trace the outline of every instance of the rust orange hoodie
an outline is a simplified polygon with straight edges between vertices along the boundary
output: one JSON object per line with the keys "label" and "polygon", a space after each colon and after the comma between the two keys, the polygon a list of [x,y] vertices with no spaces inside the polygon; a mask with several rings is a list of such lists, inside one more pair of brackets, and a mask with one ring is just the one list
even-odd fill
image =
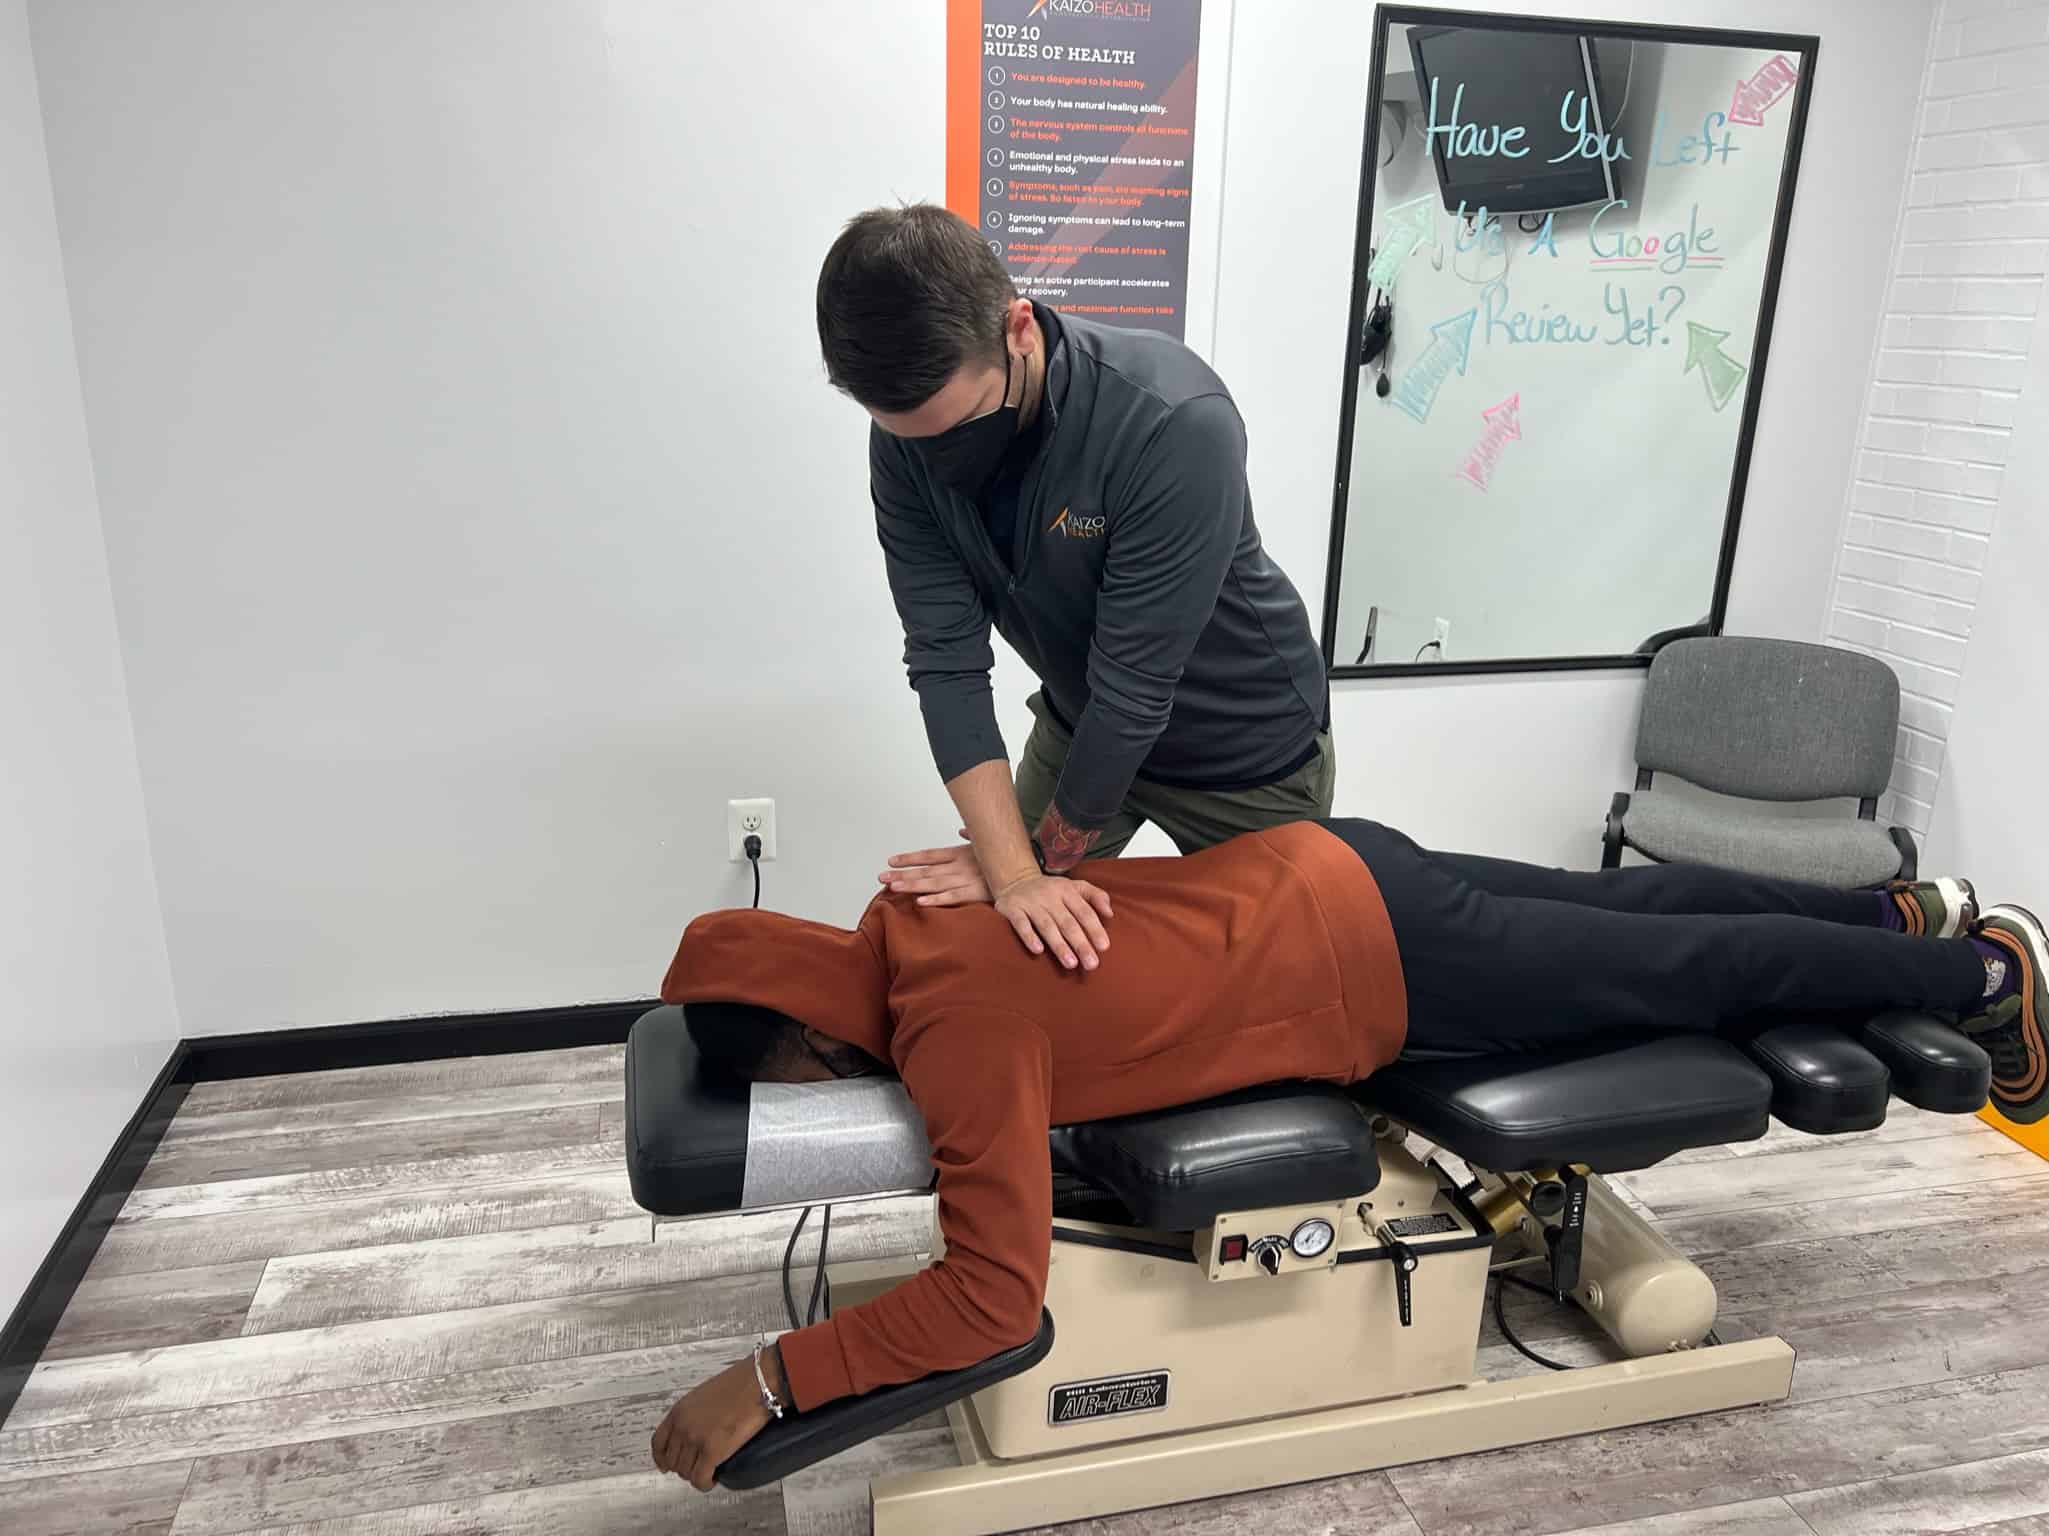
{"label": "rust orange hoodie", "polygon": [[661,989],[664,1002],[735,1001],[770,1007],[894,1065],[924,1119],[934,1158],[944,1258],[890,1292],[780,1340],[792,1395],[799,1409],[983,1359],[1036,1331],[1049,1266],[1051,1214],[1049,1126],[1175,1105],[1278,1079],[1359,1080],[1396,1058],[1406,1031],[1406,998],[1394,937],[1381,896],[1359,856],[1321,826],[1305,823],[1245,836],[1188,858],[1102,861],[1085,874],[1112,897],[1111,946],[1097,972],[1070,972],[1025,950],[1004,918],[988,905],[927,909],[906,898],[878,896],[855,931],[749,910],[712,913],[689,925]]}

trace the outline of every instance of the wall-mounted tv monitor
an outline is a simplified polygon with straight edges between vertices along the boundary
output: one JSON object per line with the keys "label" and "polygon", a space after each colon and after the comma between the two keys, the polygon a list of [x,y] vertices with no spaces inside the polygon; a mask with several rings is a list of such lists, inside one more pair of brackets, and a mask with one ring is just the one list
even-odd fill
{"label": "wall-mounted tv monitor", "polygon": [[[1578,34],[1415,26],[1409,34],[1423,121],[1439,130],[1429,134],[1429,148],[1447,211],[1506,213],[1542,212],[1608,202],[1616,196],[1613,168],[1595,135],[1615,135],[1591,40]],[[1507,130],[1524,130],[1512,143]],[[1456,120],[1460,131],[1444,131]]]}

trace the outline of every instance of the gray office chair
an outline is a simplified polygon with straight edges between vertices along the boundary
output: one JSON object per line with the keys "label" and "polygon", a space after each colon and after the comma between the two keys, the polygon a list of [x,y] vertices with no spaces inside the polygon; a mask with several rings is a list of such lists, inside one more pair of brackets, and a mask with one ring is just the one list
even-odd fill
{"label": "gray office chair", "polygon": [[[1900,685],[1891,669],[1872,657],[1832,647],[1756,638],[1680,638],[1658,650],[1649,672],[1637,737],[1635,791],[1614,796],[1604,836],[1603,868],[1618,867],[1625,846],[1655,861],[1704,864],[1847,889],[1916,876],[1919,853],[1909,830],[1876,823],[1877,801],[1889,784],[1898,726]],[[1794,819],[1767,814],[1740,801],[1807,802],[1857,798],[1857,817]],[[1653,787],[1660,772],[1732,799],[1705,803]]]}

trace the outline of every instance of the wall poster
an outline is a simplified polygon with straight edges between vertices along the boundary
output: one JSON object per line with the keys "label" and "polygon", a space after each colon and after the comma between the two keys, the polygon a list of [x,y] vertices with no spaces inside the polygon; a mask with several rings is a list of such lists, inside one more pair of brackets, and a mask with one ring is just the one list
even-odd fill
{"label": "wall poster", "polygon": [[1185,335],[1200,0],[948,0],[946,204],[981,230],[1025,297],[1101,321]]}

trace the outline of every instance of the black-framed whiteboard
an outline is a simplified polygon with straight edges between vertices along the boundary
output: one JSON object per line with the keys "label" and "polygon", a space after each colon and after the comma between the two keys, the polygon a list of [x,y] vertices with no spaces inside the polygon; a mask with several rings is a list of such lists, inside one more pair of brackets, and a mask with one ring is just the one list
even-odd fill
{"label": "black-framed whiteboard", "polygon": [[1376,9],[1323,626],[1324,655],[1334,677],[1639,666],[1672,633],[1718,633],[1723,622],[1816,55],[1815,37],[1385,6]]}

